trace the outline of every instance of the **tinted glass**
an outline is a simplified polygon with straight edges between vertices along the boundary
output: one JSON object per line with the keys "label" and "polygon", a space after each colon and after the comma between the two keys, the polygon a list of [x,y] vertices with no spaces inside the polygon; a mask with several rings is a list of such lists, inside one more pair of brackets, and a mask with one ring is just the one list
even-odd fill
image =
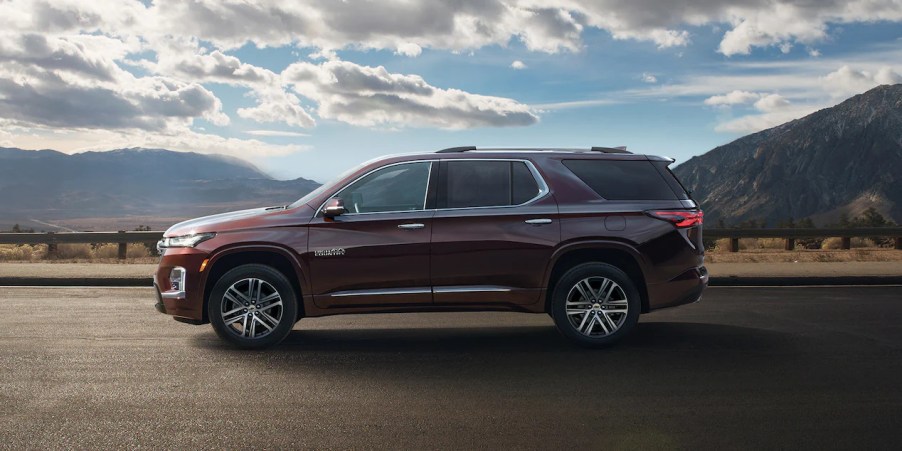
{"label": "tinted glass", "polygon": [[424,209],[430,168],[430,162],[417,162],[390,166],[376,171],[355,182],[340,192],[337,197],[341,198],[349,212],[356,213],[411,211]]}
{"label": "tinted glass", "polygon": [[522,204],[536,197],[539,193],[539,186],[531,172],[524,162],[511,162],[512,168],[512,204],[517,205]]}
{"label": "tinted glass", "polygon": [[445,164],[442,177],[444,181],[442,195],[439,202],[440,208],[455,208],[497,206],[511,205],[511,166],[509,161],[450,161]]}
{"label": "tinted glass", "polygon": [[579,178],[603,198],[611,200],[673,200],[677,197],[650,161],[632,160],[566,160],[562,163]]}
{"label": "tinted glass", "polygon": [[507,206],[523,204],[539,195],[539,185],[526,164],[519,161],[449,161],[443,163],[439,185],[438,208],[457,208]]}

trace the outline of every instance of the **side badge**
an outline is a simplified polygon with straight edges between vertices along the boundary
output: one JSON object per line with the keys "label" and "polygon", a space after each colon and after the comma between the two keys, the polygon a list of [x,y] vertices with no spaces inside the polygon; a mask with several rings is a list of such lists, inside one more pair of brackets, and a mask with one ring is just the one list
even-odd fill
{"label": "side badge", "polygon": [[323,249],[314,251],[314,256],[318,257],[339,256],[343,256],[346,252],[344,248],[333,248],[331,249]]}

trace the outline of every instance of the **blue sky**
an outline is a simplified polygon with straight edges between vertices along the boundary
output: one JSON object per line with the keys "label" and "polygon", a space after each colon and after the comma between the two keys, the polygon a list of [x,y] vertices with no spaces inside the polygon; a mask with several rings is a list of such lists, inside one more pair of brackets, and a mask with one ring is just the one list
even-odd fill
{"label": "blue sky", "polygon": [[464,2],[412,1],[301,2],[288,7],[276,2],[119,2],[98,6],[75,1],[14,1],[1,5],[4,30],[0,36],[0,145],[74,152],[138,146],[234,155],[249,160],[277,178],[308,177],[322,182],[351,166],[380,155],[437,149],[454,145],[548,147],[628,146],[632,151],[668,155],[680,162],[736,138],[810,113],[881,84],[902,82],[902,4],[899,0],[830,2],[802,6],[775,0],[678,0],[665,11],[650,0]]}

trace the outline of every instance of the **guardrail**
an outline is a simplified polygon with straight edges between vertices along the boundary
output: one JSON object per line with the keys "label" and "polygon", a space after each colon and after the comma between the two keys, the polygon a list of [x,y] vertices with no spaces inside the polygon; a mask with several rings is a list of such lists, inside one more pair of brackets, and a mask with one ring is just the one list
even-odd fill
{"label": "guardrail", "polygon": [[131,243],[141,243],[154,244],[162,238],[164,231],[120,231],[118,232],[64,232],[56,233],[52,232],[44,233],[0,233],[0,244],[48,244],[48,258],[55,258],[57,254],[57,248],[58,244],[118,243],[118,259],[125,260],[127,253],[127,245]]}
{"label": "guardrail", "polygon": [[[902,227],[886,227],[884,228],[775,228],[763,229],[705,228],[702,235],[707,239],[730,238],[730,252],[739,252],[739,238],[783,238],[785,243],[784,250],[791,250],[795,249],[795,241],[801,238],[838,237],[842,239],[841,249],[851,249],[851,238],[856,237],[864,238],[885,237],[894,237],[894,248],[902,251]],[[58,243],[118,243],[118,258],[123,261],[126,257],[127,243],[141,243],[154,244],[162,238],[163,231],[120,231],[115,232],[5,233],[0,233],[0,244],[48,244],[48,257],[52,258],[56,256]]]}
{"label": "guardrail", "polygon": [[795,249],[795,240],[802,238],[818,238],[837,237],[841,238],[841,249],[851,249],[851,238],[856,237],[861,238],[890,237],[894,238],[894,248],[902,251],[902,227],[874,227],[870,228],[779,228],[759,229],[707,228],[703,229],[703,237],[713,239],[730,238],[730,252],[739,252],[739,238],[784,238],[784,250],[791,250]]}

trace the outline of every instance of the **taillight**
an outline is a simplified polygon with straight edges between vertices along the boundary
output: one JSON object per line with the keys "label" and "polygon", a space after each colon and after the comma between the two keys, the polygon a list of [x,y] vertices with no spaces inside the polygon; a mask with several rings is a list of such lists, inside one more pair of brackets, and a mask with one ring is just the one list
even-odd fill
{"label": "taillight", "polygon": [[652,217],[672,223],[676,228],[687,228],[703,224],[703,212],[700,210],[659,210],[657,211],[646,211],[645,213]]}

